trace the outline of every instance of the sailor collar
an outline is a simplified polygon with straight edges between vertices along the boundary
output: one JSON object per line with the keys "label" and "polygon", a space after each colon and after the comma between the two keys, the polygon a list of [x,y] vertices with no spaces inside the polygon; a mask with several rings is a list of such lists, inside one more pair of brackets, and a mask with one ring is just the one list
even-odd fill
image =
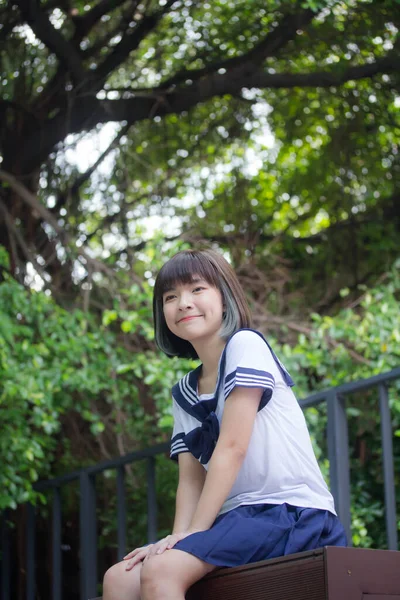
{"label": "sailor collar", "polygon": [[240,329],[231,336],[227,341],[220,358],[218,370],[216,387],[212,396],[204,399],[199,398],[198,391],[198,381],[200,376],[202,364],[187,374],[176,384],[172,387],[172,396],[183,410],[198,420],[203,423],[211,412],[215,412],[218,402],[219,391],[223,382],[223,375],[225,370],[226,358],[226,351],[229,344],[233,337],[240,331],[252,331],[261,337],[267,345],[287,385],[291,387],[295,384],[288,372],[276,356],[268,342],[260,332],[252,329]]}

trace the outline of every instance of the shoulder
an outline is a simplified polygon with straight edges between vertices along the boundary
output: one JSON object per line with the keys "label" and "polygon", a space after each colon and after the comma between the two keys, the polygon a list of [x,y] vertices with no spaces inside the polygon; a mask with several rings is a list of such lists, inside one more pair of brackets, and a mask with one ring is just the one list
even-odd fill
{"label": "shoulder", "polygon": [[225,371],[228,375],[239,369],[244,369],[254,371],[264,372],[271,376],[276,380],[283,379],[288,386],[294,385],[293,381],[287,370],[278,358],[265,338],[259,331],[251,329],[240,329],[227,342],[226,350]]}
{"label": "shoulder", "polygon": [[230,352],[239,350],[243,351],[243,349],[259,349],[268,350],[268,346],[262,334],[256,330],[250,329],[241,329],[234,333],[228,341],[227,344],[227,352],[230,351]]}
{"label": "shoulder", "polygon": [[265,365],[266,362],[270,362],[272,358],[269,346],[260,332],[250,329],[242,329],[234,333],[228,341],[226,347],[226,366],[228,372],[232,371],[237,365],[245,365],[249,367],[260,368],[259,365],[261,364]]}
{"label": "shoulder", "polygon": [[263,371],[267,371],[272,374],[278,374],[279,371],[276,358],[273,354],[269,345],[265,338],[259,331],[251,329],[240,329],[227,341],[225,363],[225,372],[228,374],[242,367],[255,370]]}

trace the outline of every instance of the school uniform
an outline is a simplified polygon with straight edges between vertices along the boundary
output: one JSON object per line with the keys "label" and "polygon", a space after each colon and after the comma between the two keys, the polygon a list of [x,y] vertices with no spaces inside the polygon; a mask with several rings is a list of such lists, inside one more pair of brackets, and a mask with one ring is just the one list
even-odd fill
{"label": "school uniform", "polygon": [[260,332],[249,329],[241,329],[228,340],[219,362],[216,390],[213,394],[198,394],[198,381],[201,367],[196,368],[180,380],[172,389],[174,426],[171,444],[171,458],[176,460],[181,452],[190,452],[199,460],[206,470],[217,442],[226,399],[235,387],[255,387],[264,389],[260,402],[247,452],[234,484],[213,525],[209,530],[192,534],[176,544],[174,548],[186,551],[211,564],[219,566],[237,566],[257,561],[329,545],[346,546],[345,532],[336,515],[333,498],[323,478],[315,457],[303,413],[292,391],[293,380]]}

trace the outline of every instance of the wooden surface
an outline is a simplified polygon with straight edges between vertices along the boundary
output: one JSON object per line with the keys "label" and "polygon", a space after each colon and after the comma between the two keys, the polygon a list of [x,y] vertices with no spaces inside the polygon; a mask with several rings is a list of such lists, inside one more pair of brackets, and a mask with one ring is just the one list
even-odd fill
{"label": "wooden surface", "polygon": [[250,564],[246,566],[219,570],[214,572],[195,584],[187,594],[187,600],[277,600],[302,599],[311,600],[321,600],[325,598],[324,549],[313,551]]}
{"label": "wooden surface", "polygon": [[328,547],[326,551],[326,586],[329,600],[351,599],[358,600],[400,600],[400,552],[380,550]]}
{"label": "wooden surface", "polygon": [[186,600],[400,600],[400,552],[377,550],[330,547],[251,564],[240,567],[218,569],[191,587],[186,596]]}

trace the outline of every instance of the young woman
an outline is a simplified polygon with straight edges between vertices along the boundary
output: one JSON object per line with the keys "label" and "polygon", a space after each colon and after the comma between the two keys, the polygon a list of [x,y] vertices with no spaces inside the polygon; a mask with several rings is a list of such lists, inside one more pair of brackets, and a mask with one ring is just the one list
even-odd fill
{"label": "young woman", "polygon": [[292,391],[293,380],[260,332],[251,329],[251,317],[244,294],[233,270],[221,255],[209,250],[189,250],[178,253],[161,268],[154,289],[154,316],[156,341],[160,349],[169,356],[200,358],[200,366],[186,375],[172,388],[174,424],[170,456],[179,463],[179,481],[176,498],[176,512],[172,534],[154,544],[137,548],[105,574],[103,600],[182,600],[191,585],[217,567],[239,565],[329,545],[346,545],[345,533],[336,515],[333,500],[317,464],[302,411]]}

